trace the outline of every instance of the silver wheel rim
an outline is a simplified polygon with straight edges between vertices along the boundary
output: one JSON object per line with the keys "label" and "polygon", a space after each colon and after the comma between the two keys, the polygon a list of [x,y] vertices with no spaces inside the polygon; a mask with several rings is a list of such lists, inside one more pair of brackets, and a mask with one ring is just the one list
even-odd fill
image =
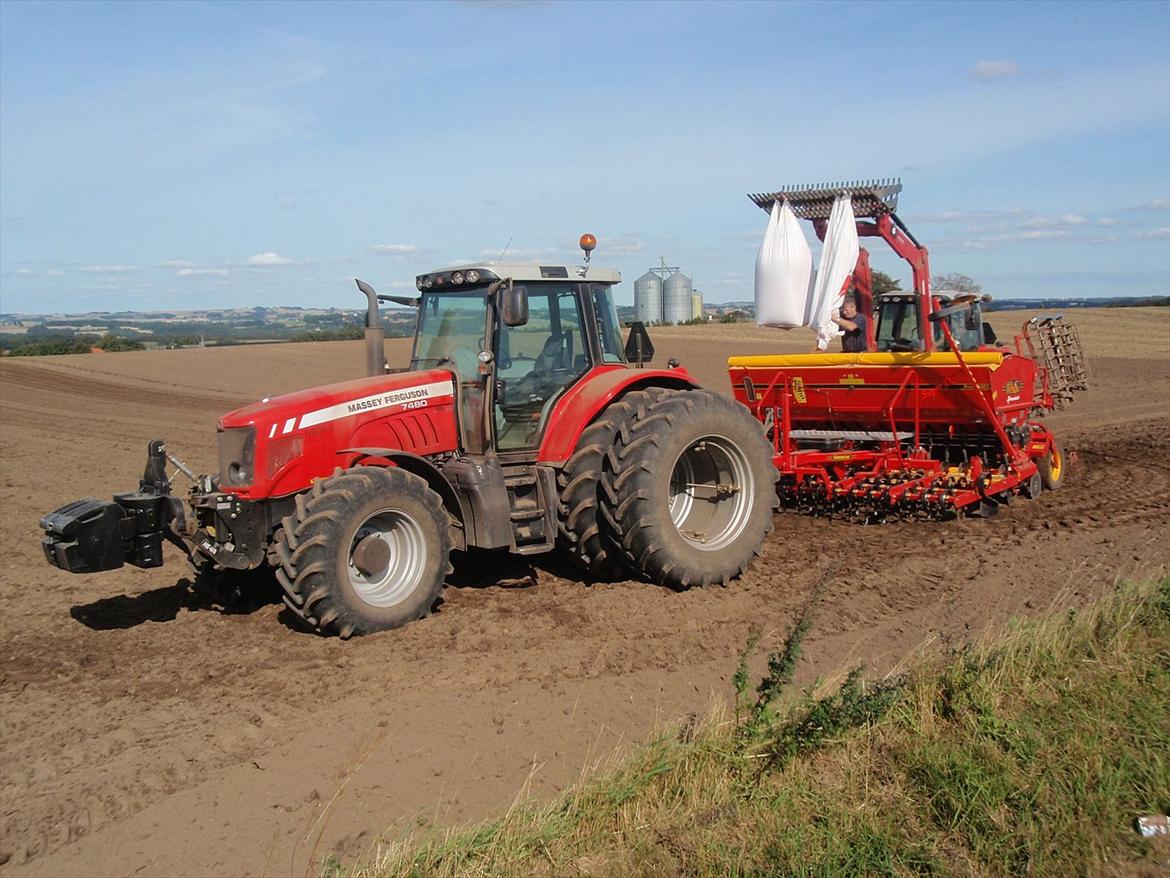
{"label": "silver wheel rim", "polygon": [[[350,543],[347,561],[348,580],[352,589],[363,602],[376,607],[391,607],[407,599],[421,583],[427,561],[426,542],[420,525],[413,517],[399,510],[382,510],[366,518],[356,530]],[[355,549],[366,539],[376,540],[384,543],[389,557],[384,567],[364,573],[355,563]]]}
{"label": "silver wheel rim", "polygon": [[754,484],[751,469],[741,449],[727,437],[710,434],[690,443],[676,461],[670,477],[669,510],[672,522],[685,541],[701,550],[716,551],[735,541],[743,532],[750,518],[754,493]]}

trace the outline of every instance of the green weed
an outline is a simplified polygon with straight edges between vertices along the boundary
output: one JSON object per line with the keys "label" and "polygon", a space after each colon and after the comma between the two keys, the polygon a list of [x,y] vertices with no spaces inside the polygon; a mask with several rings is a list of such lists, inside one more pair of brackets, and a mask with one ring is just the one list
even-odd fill
{"label": "green weed", "polygon": [[[1170,853],[1137,836],[1129,826],[1135,814],[1170,810],[1170,579],[1150,586],[1124,586],[1088,609],[1009,626],[1002,634],[895,680],[868,681],[854,668],[835,689],[819,695],[789,691],[804,640],[811,629],[815,601],[805,608],[753,688],[747,662],[759,639],[751,637],[734,674],[734,716],[717,708],[696,729],[664,734],[548,805],[521,801],[500,819],[432,837],[385,844],[347,872],[353,878],[424,875],[869,876],[1075,876],[1164,870]],[[323,869],[331,878],[342,871],[333,861]]]}

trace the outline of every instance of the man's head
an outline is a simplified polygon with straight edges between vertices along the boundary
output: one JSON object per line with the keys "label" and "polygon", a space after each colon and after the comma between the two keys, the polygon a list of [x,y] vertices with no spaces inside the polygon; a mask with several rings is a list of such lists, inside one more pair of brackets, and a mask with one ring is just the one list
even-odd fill
{"label": "man's head", "polygon": [[857,315],[857,307],[856,300],[851,297],[847,297],[843,299],[841,309],[841,315],[847,319],[851,319]]}

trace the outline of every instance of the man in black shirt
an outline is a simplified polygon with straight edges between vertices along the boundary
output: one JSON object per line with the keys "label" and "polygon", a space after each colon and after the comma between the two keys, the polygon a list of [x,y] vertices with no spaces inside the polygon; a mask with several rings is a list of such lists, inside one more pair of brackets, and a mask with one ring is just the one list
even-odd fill
{"label": "man in black shirt", "polygon": [[841,311],[832,315],[831,320],[841,328],[844,332],[842,339],[842,351],[849,353],[864,352],[867,348],[866,328],[868,319],[858,311],[855,298],[848,296],[842,301]]}

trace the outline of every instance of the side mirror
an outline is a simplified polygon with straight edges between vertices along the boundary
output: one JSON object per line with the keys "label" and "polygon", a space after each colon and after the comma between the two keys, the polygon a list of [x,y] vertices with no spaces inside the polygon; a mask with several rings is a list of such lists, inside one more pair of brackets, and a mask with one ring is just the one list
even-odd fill
{"label": "side mirror", "polygon": [[525,325],[529,320],[528,292],[525,286],[513,286],[510,282],[501,292],[500,306],[502,323],[509,327],[516,327]]}
{"label": "side mirror", "polygon": [[654,356],[654,347],[645,326],[644,322],[637,321],[630,324],[630,330],[625,347],[625,353],[627,361],[641,368],[643,364],[652,360]]}

